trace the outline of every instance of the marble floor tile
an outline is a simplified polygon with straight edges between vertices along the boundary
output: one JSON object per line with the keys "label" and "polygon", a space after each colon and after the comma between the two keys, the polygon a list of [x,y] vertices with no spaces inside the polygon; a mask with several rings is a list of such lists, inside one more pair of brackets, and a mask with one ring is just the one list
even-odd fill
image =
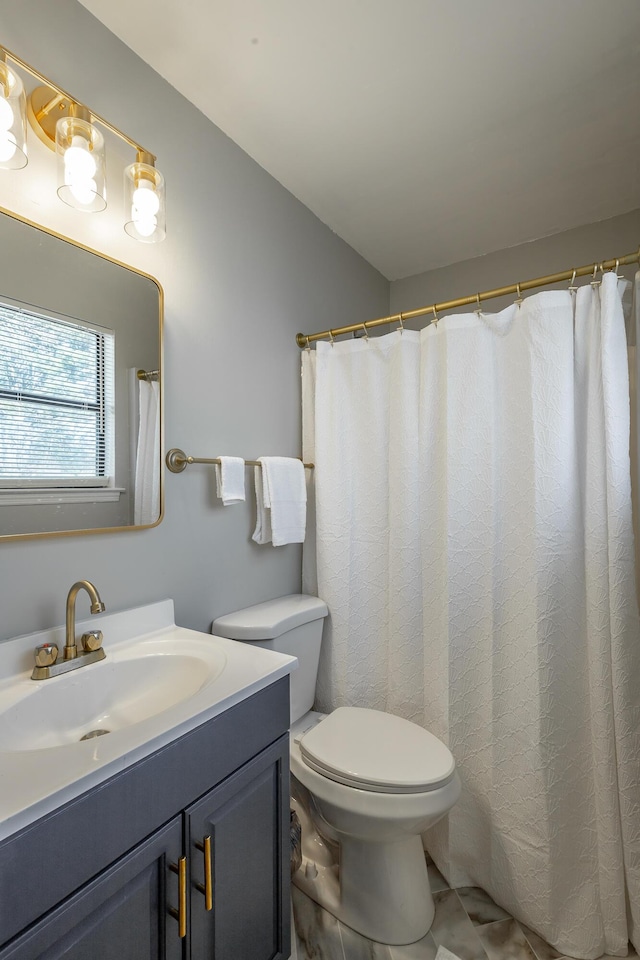
{"label": "marble floor tile", "polygon": [[412,944],[404,945],[386,945],[371,941],[344,924],[340,922],[339,926],[341,934],[345,960],[435,960],[437,946],[430,933],[420,940]]}
{"label": "marble floor tile", "polygon": [[344,924],[340,922],[339,926],[342,942],[345,960],[392,960],[391,948],[386,945],[371,941]]}
{"label": "marble floor tile", "polygon": [[448,889],[434,893],[434,901],[436,910],[431,932],[436,945],[442,945],[455,954],[462,960],[487,960],[487,955],[474,926],[464,910],[455,890]]}
{"label": "marble floor tile", "polygon": [[435,960],[437,950],[437,946],[430,932],[421,940],[409,945],[395,946],[390,947],[391,956],[392,960]]}
{"label": "marble floor tile", "polygon": [[522,923],[519,924],[537,960],[558,960],[562,955],[535,932]]}
{"label": "marble floor tile", "polygon": [[432,861],[427,861],[427,869],[430,886],[432,893],[443,890],[449,889],[449,885],[446,880]]}
{"label": "marble floor tile", "polygon": [[[298,960],[435,960],[438,945],[444,946],[462,960],[568,960],[531,929],[513,919],[480,888],[472,887],[450,889],[434,864],[430,863],[428,867],[436,911],[431,931],[417,943],[401,946],[389,946],[370,941],[333,917],[295,887],[292,888],[293,915],[295,920],[293,936]],[[638,960],[635,950],[630,943],[628,960]],[[599,960],[620,960],[613,957],[604,956]]]}
{"label": "marble floor tile", "polygon": [[298,960],[345,960],[338,921],[294,886],[292,886],[292,896],[297,954]]}
{"label": "marble floor tile", "polygon": [[509,918],[476,927],[478,935],[482,942],[490,960],[536,960],[535,955],[522,930],[515,920]]}
{"label": "marble floor tile", "polygon": [[478,887],[461,887],[456,890],[464,909],[474,925],[490,924],[497,921],[511,919],[510,914],[502,908],[497,905],[485,891]]}

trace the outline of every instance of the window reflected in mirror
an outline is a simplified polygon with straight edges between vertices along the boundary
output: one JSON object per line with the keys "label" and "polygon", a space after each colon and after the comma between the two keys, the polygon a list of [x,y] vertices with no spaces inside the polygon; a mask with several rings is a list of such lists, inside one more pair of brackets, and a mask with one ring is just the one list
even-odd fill
{"label": "window reflected in mirror", "polygon": [[[0,269],[0,537],[14,537],[61,533],[111,531],[158,523],[162,514],[161,433],[161,361],[162,291],[154,279],[6,213],[0,213],[0,238],[4,257]],[[140,369],[158,371],[154,377],[139,379]]]}

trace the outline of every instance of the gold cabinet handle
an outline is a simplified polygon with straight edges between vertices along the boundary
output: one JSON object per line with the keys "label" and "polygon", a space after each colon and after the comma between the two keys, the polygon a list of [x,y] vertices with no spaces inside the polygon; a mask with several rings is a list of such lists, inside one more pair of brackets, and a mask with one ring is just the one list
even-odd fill
{"label": "gold cabinet handle", "polygon": [[205,907],[207,911],[211,911],[213,907],[212,859],[211,848],[211,835],[206,835],[203,839],[202,843],[196,841],[195,845],[198,850],[204,853],[204,870],[205,884],[195,883],[195,887],[205,896]]}
{"label": "gold cabinet handle", "polygon": [[171,863],[169,866],[170,870],[178,875],[179,889],[179,906],[177,911],[172,907],[168,907],[168,912],[178,921],[180,938],[186,937],[187,929],[187,858],[184,856],[179,859],[178,865]]}

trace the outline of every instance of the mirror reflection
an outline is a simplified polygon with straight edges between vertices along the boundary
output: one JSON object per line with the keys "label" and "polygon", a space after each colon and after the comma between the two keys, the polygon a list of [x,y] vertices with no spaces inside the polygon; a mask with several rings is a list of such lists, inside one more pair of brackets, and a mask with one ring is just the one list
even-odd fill
{"label": "mirror reflection", "polygon": [[20,537],[61,533],[111,531],[155,524],[161,519],[161,355],[162,291],[154,279],[4,212],[0,214],[0,244],[4,254],[0,266],[0,537]]}

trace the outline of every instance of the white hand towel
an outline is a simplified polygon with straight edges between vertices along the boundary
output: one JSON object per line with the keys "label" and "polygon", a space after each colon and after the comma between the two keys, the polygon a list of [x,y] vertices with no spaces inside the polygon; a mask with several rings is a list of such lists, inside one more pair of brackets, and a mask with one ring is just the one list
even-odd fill
{"label": "white hand towel", "polygon": [[303,542],[305,538],[306,516],[306,487],[303,463],[298,459],[279,457],[261,457],[264,506],[270,509],[271,537],[274,546]]}
{"label": "white hand towel", "polygon": [[256,525],[252,538],[257,544],[265,544],[271,541],[272,534],[271,530],[270,511],[265,505],[263,485],[263,467],[256,467],[254,470],[255,483],[257,516]]}
{"label": "white hand towel", "polygon": [[223,501],[223,506],[231,505],[245,501],[245,462],[242,458],[219,456],[220,464],[214,464],[217,496]]}

